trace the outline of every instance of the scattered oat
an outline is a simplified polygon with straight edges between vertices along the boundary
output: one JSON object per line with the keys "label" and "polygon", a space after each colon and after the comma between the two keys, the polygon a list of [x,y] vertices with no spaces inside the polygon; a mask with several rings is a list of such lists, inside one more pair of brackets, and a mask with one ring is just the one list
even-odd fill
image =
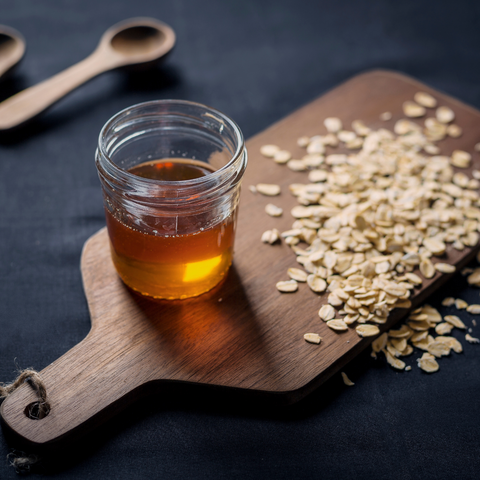
{"label": "scattered oat", "polygon": [[446,248],[446,244],[442,241],[436,238],[431,237],[433,238],[425,238],[423,241],[423,245],[434,255],[439,256],[444,254]]}
{"label": "scattered oat", "polygon": [[326,164],[332,166],[339,165],[343,165],[347,163],[348,157],[346,154],[329,154],[325,159]]}
{"label": "scattered oat", "polygon": [[288,230],[281,233],[280,236],[284,238],[291,237],[298,237],[300,236],[302,232],[301,229],[290,229],[292,230]]}
{"label": "scattered oat", "polygon": [[307,147],[310,142],[310,137],[306,136],[301,136],[303,137],[298,138],[297,143],[298,146],[303,148]]}
{"label": "scattered oat", "polygon": [[323,305],[320,309],[318,314],[322,320],[327,321],[331,320],[335,318],[335,310],[332,306],[327,304],[328,305]]}
{"label": "scattered oat", "polygon": [[384,349],[383,351],[386,357],[387,363],[388,363],[393,367],[398,370],[402,370],[404,369],[406,364],[405,363],[394,356],[387,350]]}
{"label": "scattered oat", "polygon": [[307,153],[310,154],[315,154],[317,155],[325,153],[325,145],[324,140],[321,136],[317,138],[313,138],[310,142],[306,149]]}
{"label": "scattered oat", "polygon": [[341,374],[344,384],[348,386],[354,386],[355,384],[355,383],[351,381],[348,377],[345,372],[341,372]]}
{"label": "scattered oat", "polygon": [[332,133],[336,133],[340,131],[343,127],[342,123],[340,119],[335,117],[329,117],[324,120],[324,124],[328,132]]}
{"label": "scattered oat", "polygon": [[468,176],[464,173],[462,172],[458,172],[453,175],[453,183],[461,187],[462,188],[468,188],[470,180]]}
{"label": "scattered oat", "polygon": [[304,340],[309,343],[316,344],[320,344],[322,339],[318,334],[314,333],[307,333],[305,334],[304,335]]}
{"label": "scattered oat", "polygon": [[292,159],[287,162],[287,166],[290,170],[299,172],[307,170],[307,166],[303,160]]}
{"label": "scattered oat", "polygon": [[428,279],[432,278],[435,274],[435,268],[433,264],[428,258],[424,258],[420,263],[420,268],[419,266],[420,271],[424,277]]}
{"label": "scattered oat", "polygon": [[467,333],[465,336],[465,338],[469,343],[476,344],[480,343],[480,339],[473,337],[469,334]]}
{"label": "scattered oat", "polygon": [[298,282],[306,282],[308,274],[303,270],[296,268],[288,268],[287,272],[291,279],[295,280]]}
{"label": "scattered oat", "polygon": [[442,273],[451,273],[455,272],[456,268],[455,266],[450,264],[444,263],[437,263],[434,265],[436,270]]}
{"label": "scattered oat", "polygon": [[480,268],[476,268],[467,278],[467,282],[472,285],[480,286]]}
{"label": "scattered oat", "polygon": [[310,182],[314,183],[323,182],[327,180],[328,176],[328,172],[325,170],[313,170],[309,172],[308,178]]}
{"label": "scattered oat", "polygon": [[272,204],[267,204],[265,207],[265,212],[269,215],[273,217],[278,217],[282,215],[283,213],[283,209]]}
{"label": "scattered oat", "polygon": [[405,275],[406,279],[411,283],[415,285],[421,285],[423,282],[423,280],[417,275],[411,272],[407,272]]}
{"label": "scattered oat", "polygon": [[412,331],[408,326],[404,324],[397,330],[392,330],[392,329],[388,331],[388,337],[399,339],[406,338],[410,338],[412,335]]}
{"label": "scattered oat", "polygon": [[363,146],[363,142],[362,138],[358,137],[346,142],[346,147],[351,150],[354,150],[359,149]]}
{"label": "scattered oat", "polygon": [[447,344],[442,342],[434,341],[429,344],[427,348],[428,352],[436,357],[448,356],[450,353],[450,348]]}
{"label": "scattered oat", "polygon": [[430,323],[427,321],[415,321],[413,322],[411,321],[406,324],[413,330],[416,331],[428,331],[430,327]]}
{"label": "scattered oat", "polygon": [[354,141],[356,139],[356,135],[355,132],[351,131],[342,130],[337,133],[337,138],[342,142],[346,143]]}
{"label": "scattered oat", "polygon": [[470,304],[466,309],[469,313],[476,314],[480,314],[480,304]]}
{"label": "scattered oat", "polygon": [[403,351],[399,352],[401,353],[401,356],[408,356],[412,354],[413,352],[414,351],[412,346],[407,344],[406,348]]}
{"label": "scattered oat", "polygon": [[429,108],[434,108],[437,106],[437,102],[435,98],[431,95],[425,92],[417,92],[414,96],[414,98],[415,102],[424,107]]}
{"label": "scattered oat", "polygon": [[480,152],[480,142],[476,144],[475,143],[474,149],[476,152]]}
{"label": "scattered oat", "polygon": [[361,324],[356,327],[356,331],[359,336],[364,337],[374,336],[379,334],[380,332],[378,326],[374,325],[366,324]]}
{"label": "scattered oat", "polygon": [[275,162],[275,163],[282,164],[287,163],[291,158],[291,154],[289,151],[285,150],[280,150],[274,153],[273,158]]}
{"label": "scattered oat", "polygon": [[451,159],[451,164],[454,166],[461,168],[467,168],[470,166],[471,158],[472,158],[470,153],[460,150],[456,150],[452,152]]}
{"label": "scattered oat", "polygon": [[376,354],[385,348],[387,343],[388,337],[387,333],[384,333],[381,335],[376,339],[372,342],[372,349]]}
{"label": "scattered oat", "polygon": [[459,298],[455,300],[455,307],[460,310],[462,309],[466,309],[468,307],[468,303],[464,300]]}
{"label": "scattered oat", "polygon": [[280,149],[281,148],[276,145],[263,145],[260,149],[260,153],[264,156],[268,158],[272,158]]}
{"label": "scattered oat", "polygon": [[286,293],[296,292],[298,289],[298,284],[295,280],[291,279],[291,280],[277,282],[276,284],[276,288],[281,292]]}
{"label": "scattered oat", "polygon": [[442,302],[442,306],[450,306],[454,305],[455,301],[455,298],[451,297],[446,297]]}
{"label": "scattered oat", "polygon": [[456,353],[460,353],[464,350],[461,344],[456,338],[448,336],[438,336],[435,338],[435,342],[440,342],[445,344]]}
{"label": "scattered oat", "polygon": [[297,245],[300,241],[301,240],[297,237],[286,237],[285,239],[285,243],[288,245],[293,246]]}
{"label": "scattered oat", "polygon": [[421,349],[425,351],[429,350],[428,349],[428,346],[431,342],[432,341],[428,336],[427,338],[414,342],[412,342],[415,348]]}
{"label": "scattered oat", "polygon": [[338,307],[343,306],[343,300],[340,299],[335,293],[336,292],[331,292],[328,297],[328,303],[334,307]]}
{"label": "scattered oat", "polygon": [[409,120],[405,119],[400,119],[395,123],[394,128],[394,132],[398,135],[404,135],[413,133],[419,130],[419,126],[415,123]]}
{"label": "scattered oat", "polygon": [[425,152],[432,155],[437,155],[440,153],[440,149],[437,145],[431,144],[427,144],[423,147],[425,151]]}
{"label": "scattered oat", "polygon": [[431,322],[432,323],[438,323],[442,321],[442,317],[439,311],[436,309],[428,305],[424,305],[422,308],[422,312],[425,312],[427,316],[427,321]]}
{"label": "scattered oat", "polygon": [[257,190],[255,186],[253,185],[251,185],[248,187],[250,192],[255,193],[253,194],[257,193]]}
{"label": "scattered oat", "polygon": [[463,130],[459,126],[455,124],[452,124],[447,127],[447,133],[450,137],[457,138],[461,136],[463,132]]}
{"label": "scattered oat", "polygon": [[453,111],[448,107],[444,106],[441,106],[437,108],[436,112],[436,116],[437,120],[441,123],[446,124],[450,123],[455,117],[455,115]]}
{"label": "scattered oat", "polygon": [[344,331],[348,330],[348,327],[344,321],[339,319],[333,319],[326,322],[327,326],[332,329],[338,331]]}
{"label": "scattered oat", "polygon": [[317,168],[318,167],[324,163],[324,156],[320,154],[314,154],[308,154],[302,157],[302,161],[305,166],[313,168]]}
{"label": "scattered oat", "polygon": [[441,140],[445,138],[447,134],[447,125],[440,122],[436,119],[430,117],[425,119],[425,128],[424,132],[427,140],[432,143]]}
{"label": "scattered oat", "polygon": [[268,230],[263,233],[261,239],[262,242],[266,243],[273,244],[279,240],[279,236],[280,234],[278,230],[276,229],[271,229],[273,230]]}
{"label": "scattered oat", "polygon": [[420,359],[417,359],[418,366],[423,370],[428,373],[432,373],[438,371],[439,367],[439,366],[435,358],[432,354],[425,352]]}
{"label": "scattered oat", "polygon": [[407,101],[403,103],[403,110],[404,114],[408,117],[421,117],[425,115],[426,111],[424,107],[412,101]]}
{"label": "scattered oat", "polygon": [[364,137],[371,133],[371,129],[367,126],[365,125],[363,121],[359,120],[356,120],[352,122],[352,128],[357,135],[363,137]]}
{"label": "scattered oat", "polygon": [[280,185],[260,183],[256,185],[256,190],[260,193],[267,196],[275,196],[280,194],[281,190]]}
{"label": "scattered oat", "polygon": [[322,140],[322,141],[325,146],[337,147],[339,145],[339,141],[337,137],[334,133],[329,133],[323,137]]}
{"label": "scattered oat", "polygon": [[327,285],[326,281],[322,278],[313,274],[309,274],[307,278],[307,282],[311,290],[317,293],[323,292],[327,289]]}
{"label": "scattered oat", "polygon": [[435,328],[435,332],[439,335],[448,335],[453,329],[453,325],[447,322],[442,322],[444,323],[439,323]]}
{"label": "scattered oat", "polygon": [[457,316],[455,315],[448,315],[444,317],[444,320],[452,325],[457,328],[462,329],[466,329],[466,327],[462,320]]}
{"label": "scattered oat", "polygon": [[380,120],[385,121],[391,120],[392,118],[392,113],[388,111],[381,113],[380,116]]}
{"label": "scattered oat", "polygon": [[410,371],[411,370],[411,366],[406,366],[405,369],[405,371]]}

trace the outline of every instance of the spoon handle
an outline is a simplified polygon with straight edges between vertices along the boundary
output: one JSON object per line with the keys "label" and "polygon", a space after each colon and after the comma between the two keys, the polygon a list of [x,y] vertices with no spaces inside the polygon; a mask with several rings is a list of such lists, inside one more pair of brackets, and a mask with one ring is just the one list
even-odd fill
{"label": "spoon handle", "polygon": [[15,127],[23,123],[42,112],[64,96],[92,78],[105,71],[109,70],[115,66],[106,56],[100,54],[96,51],[83,60],[52,77],[34,86],[20,92],[0,103],[0,130],[7,130]]}

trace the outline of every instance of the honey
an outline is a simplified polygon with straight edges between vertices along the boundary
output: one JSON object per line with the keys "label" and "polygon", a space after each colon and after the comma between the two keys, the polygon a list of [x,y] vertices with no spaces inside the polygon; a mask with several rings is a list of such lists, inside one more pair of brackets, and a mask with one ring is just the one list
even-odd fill
{"label": "honey", "polygon": [[[141,226],[120,212],[106,208],[106,218],[111,244],[112,258],[117,271],[125,284],[142,294],[158,298],[174,299],[196,296],[208,291],[220,282],[227,272],[232,263],[236,210],[231,211],[217,223],[207,224],[205,213],[176,216],[162,216],[160,211],[158,215],[144,217]],[[139,177],[166,182],[181,182],[209,175],[213,170],[208,163],[191,160],[171,158],[146,162],[132,167],[128,171]]]}

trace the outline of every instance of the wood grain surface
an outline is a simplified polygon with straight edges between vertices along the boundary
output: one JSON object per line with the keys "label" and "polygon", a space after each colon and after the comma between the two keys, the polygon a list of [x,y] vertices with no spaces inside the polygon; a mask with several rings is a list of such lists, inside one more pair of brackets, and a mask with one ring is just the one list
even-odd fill
{"label": "wood grain surface", "polygon": [[[286,270],[297,265],[293,252],[284,244],[270,246],[260,242],[261,233],[268,228],[289,229],[293,221],[288,212],[297,203],[288,192],[288,185],[294,182],[306,182],[307,173],[294,172],[260,156],[259,149],[263,144],[273,143],[290,150],[297,159],[303,151],[295,144],[298,137],[325,133],[323,119],[329,116],[339,116],[346,126],[356,119],[363,119],[368,126],[393,128],[395,121],[402,117],[402,103],[420,90],[431,93],[444,105],[450,106],[456,112],[456,121],[464,130],[462,137],[439,142],[442,152],[448,154],[458,148],[473,152],[474,144],[480,140],[480,112],[409,78],[392,72],[374,71],[357,76],[292,114],[248,141],[249,163],[244,179],[233,266],[226,280],[212,291],[197,298],[180,301],[151,301],[130,292],[120,281],[110,260],[107,231],[102,229],[85,243],[81,264],[84,286],[92,321],[92,329],[83,341],[41,372],[47,389],[51,412],[43,420],[32,420],[24,414],[25,407],[36,400],[30,387],[23,385],[3,403],[1,411],[5,423],[23,439],[38,446],[50,445],[93,427],[154,386],[161,385],[163,380],[205,384],[254,391],[285,402],[293,402],[303,397],[340,369],[370,343],[371,339],[360,339],[354,329],[341,333],[333,332],[319,318],[317,312],[328,296],[315,294],[304,284],[293,294],[280,294],[275,287],[276,281],[287,279]],[[280,219],[265,215],[264,207],[273,198],[252,194],[247,187],[258,182],[281,184],[283,193],[272,201],[286,211]],[[415,306],[451,276],[438,273],[415,292],[412,301]],[[474,248],[460,252],[448,249],[446,259],[460,267],[475,254]],[[307,344],[302,337],[305,332],[317,332],[324,338],[320,345]],[[387,329],[407,312],[395,309],[382,331]],[[393,119],[384,123],[378,117],[384,110],[393,112]],[[474,153],[473,164],[480,168],[480,154]]]}

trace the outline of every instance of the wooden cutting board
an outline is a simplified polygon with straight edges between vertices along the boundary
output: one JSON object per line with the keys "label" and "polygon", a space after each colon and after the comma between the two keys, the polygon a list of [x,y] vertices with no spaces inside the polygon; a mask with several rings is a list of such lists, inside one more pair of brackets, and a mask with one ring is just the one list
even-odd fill
{"label": "wooden cutting board", "polygon": [[[297,137],[326,133],[322,121],[329,116],[339,116],[347,126],[355,119],[363,119],[368,126],[393,128],[395,121],[402,117],[402,103],[420,90],[431,93],[444,105],[450,106],[456,113],[456,122],[465,130],[461,138],[440,141],[441,150],[447,154],[458,148],[473,152],[474,143],[480,141],[480,112],[405,76],[390,72],[374,71],[355,77],[277,123],[248,141],[249,163],[244,179],[233,267],[224,283],[205,295],[190,300],[154,302],[131,293],[119,280],[110,259],[107,231],[102,229],[85,243],[81,263],[84,287],[91,315],[92,329],[83,341],[41,372],[47,389],[51,412],[43,420],[32,420],[24,413],[26,406],[36,400],[30,386],[23,385],[3,402],[1,412],[5,423],[23,439],[38,446],[53,445],[103,421],[118,410],[163,381],[189,382],[254,391],[287,402],[297,401],[318,386],[341,368],[370,343],[371,339],[360,339],[353,329],[340,334],[329,329],[317,314],[327,295],[315,295],[305,284],[294,294],[280,294],[275,287],[275,282],[287,278],[286,269],[297,266],[293,252],[285,245],[265,245],[259,240],[263,231],[275,227],[282,231],[290,228],[293,220],[288,212],[296,203],[288,192],[288,185],[294,182],[306,182],[307,174],[294,172],[260,156],[259,147],[271,142],[289,150],[298,158],[303,152],[296,144]],[[250,193],[248,186],[259,182],[280,184],[284,193],[272,201],[286,211],[282,218],[271,218],[264,213],[264,206],[273,199]],[[437,274],[414,295],[413,304],[417,304],[450,276]],[[448,261],[460,267],[474,255],[472,248],[461,252],[448,250]],[[321,345],[307,344],[302,337],[305,332],[318,332],[323,338]],[[388,328],[407,312],[396,309],[382,330]],[[386,123],[378,119],[383,111],[391,111],[394,117]],[[480,154],[475,153],[473,163],[480,169]]]}

